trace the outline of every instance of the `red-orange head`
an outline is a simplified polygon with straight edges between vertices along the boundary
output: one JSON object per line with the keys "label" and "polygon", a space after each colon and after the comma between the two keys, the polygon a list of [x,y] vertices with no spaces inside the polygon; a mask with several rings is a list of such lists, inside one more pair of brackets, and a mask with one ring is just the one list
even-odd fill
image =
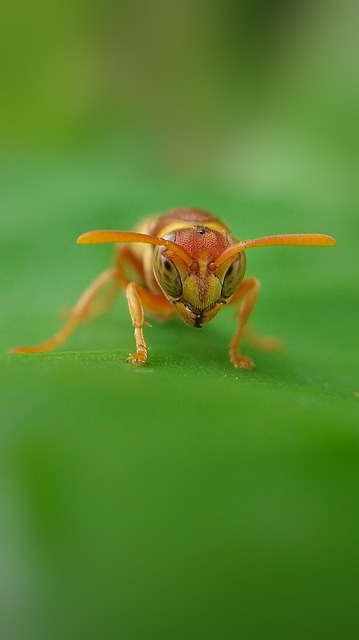
{"label": "red-orange head", "polygon": [[212,319],[231,297],[244,277],[245,269],[245,256],[243,252],[231,256],[218,267],[215,262],[223,253],[227,249],[236,242],[235,238],[225,230],[215,230],[203,225],[196,225],[191,228],[181,228],[163,236],[165,240],[169,241],[184,250],[193,261],[184,261],[175,250],[161,246],[156,247],[153,257],[153,268],[158,283],[166,297],[174,303],[179,314],[186,323],[194,327],[198,327]]}

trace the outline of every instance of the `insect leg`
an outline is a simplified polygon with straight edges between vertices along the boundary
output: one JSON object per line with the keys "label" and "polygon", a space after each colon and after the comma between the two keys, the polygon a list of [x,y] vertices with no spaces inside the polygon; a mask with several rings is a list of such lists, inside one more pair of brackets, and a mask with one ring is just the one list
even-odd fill
{"label": "insect leg", "polygon": [[16,347],[10,350],[11,353],[24,354],[36,353],[48,351],[53,349],[64,342],[73,331],[79,323],[89,318],[92,314],[94,300],[106,283],[112,280],[115,283],[117,288],[119,287],[116,278],[118,272],[116,268],[110,268],[101,273],[98,277],[84,292],[71,312],[67,321],[63,327],[52,337],[46,341],[38,345],[31,347]]}
{"label": "insect leg", "polygon": [[259,288],[259,283],[257,279],[253,277],[242,282],[231,300],[231,304],[238,301],[238,299],[243,298],[236,312],[236,314],[238,321],[238,325],[229,345],[229,355],[231,363],[236,367],[247,369],[253,368],[254,364],[251,358],[239,355],[239,345],[244,333],[247,319],[250,314],[255,303]]}
{"label": "insect leg", "polygon": [[[255,278],[250,278],[243,281],[231,299],[230,304],[234,304],[242,298],[245,298],[236,313],[239,323],[238,327],[230,343],[230,355],[231,361],[236,367],[249,368],[253,368],[253,362],[248,358],[243,358],[238,356],[238,348],[240,340],[243,336],[257,348],[264,350],[277,350],[281,348],[282,344],[281,340],[275,337],[265,337],[259,336],[249,328],[246,322],[255,303],[259,288],[259,281]],[[233,360],[237,361],[238,357],[242,364],[236,364]],[[249,367],[245,365],[249,362]]]}
{"label": "insect leg", "polygon": [[246,325],[244,328],[244,335],[249,342],[258,349],[272,351],[281,350],[283,343],[279,338],[272,336],[268,336],[264,337],[262,336],[258,336],[254,331]]}
{"label": "insect leg", "polygon": [[146,363],[147,357],[147,346],[143,334],[143,326],[146,322],[144,318],[144,308],[153,313],[169,317],[174,314],[173,307],[169,301],[164,296],[155,294],[145,289],[133,281],[126,286],[126,295],[130,314],[134,330],[136,350],[134,353],[130,354],[127,360],[133,364],[138,365]]}

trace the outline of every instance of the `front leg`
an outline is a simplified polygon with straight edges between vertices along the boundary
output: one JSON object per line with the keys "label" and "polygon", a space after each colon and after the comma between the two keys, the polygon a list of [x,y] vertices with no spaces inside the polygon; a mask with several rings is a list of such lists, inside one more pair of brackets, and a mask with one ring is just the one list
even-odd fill
{"label": "front leg", "polygon": [[164,296],[155,294],[145,289],[134,282],[129,282],[126,288],[126,295],[130,314],[134,330],[134,334],[136,351],[128,356],[127,360],[133,364],[138,365],[145,364],[147,360],[147,346],[143,334],[143,326],[146,322],[144,318],[144,308],[155,314],[159,314],[163,317],[168,318],[174,315],[174,311],[173,306]]}
{"label": "front leg", "polygon": [[242,282],[231,300],[230,304],[235,303],[238,299],[243,298],[236,312],[236,315],[238,319],[238,325],[233,337],[230,342],[229,347],[229,355],[231,363],[237,368],[247,369],[251,369],[254,367],[254,363],[252,359],[248,357],[239,355],[239,345],[244,333],[247,320],[251,312],[256,300],[259,288],[259,283],[257,279],[253,277]]}

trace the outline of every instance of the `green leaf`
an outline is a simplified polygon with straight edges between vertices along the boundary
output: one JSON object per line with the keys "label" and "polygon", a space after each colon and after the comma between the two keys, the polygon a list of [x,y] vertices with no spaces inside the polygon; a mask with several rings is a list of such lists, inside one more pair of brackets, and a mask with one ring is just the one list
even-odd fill
{"label": "green leaf", "polygon": [[[82,173],[78,163],[51,164],[44,182],[44,169],[17,168],[18,189],[3,194],[7,214],[1,238],[1,406],[1,524],[0,561],[4,594],[1,619],[22,637],[185,638],[266,638],[274,628],[274,636],[293,637],[352,637],[357,624],[358,560],[359,421],[357,255],[351,230],[358,229],[356,211],[341,211],[341,219],[305,211],[300,202],[282,203],[281,215],[271,198],[244,197],[217,185],[179,185],[165,177],[149,179],[135,174],[123,180],[92,160],[77,183],[73,176]],[[4,355],[11,345],[37,343],[52,334],[61,324],[54,311],[71,306],[84,288],[111,262],[110,247],[77,247],[76,235],[92,228],[130,228],[141,215],[183,204],[206,207],[224,219],[238,239],[271,233],[317,231],[337,235],[338,245],[335,249],[268,248],[255,250],[248,255],[248,272],[259,277],[262,287],[251,325],[263,335],[278,334],[286,344],[280,353],[259,352],[245,344],[242,351],[255,359],[255,372],[232,369],[226,352],[235,324],[226,310],[199,332],[177,321],[144,327],[149,346],[149,365],[138,369],[124,362],[134,343],[124,296],[105,316],[79,328],[63,347],[52,353],[30,356]],[[294,213],[292,222],[285,217],[286,205]]]}

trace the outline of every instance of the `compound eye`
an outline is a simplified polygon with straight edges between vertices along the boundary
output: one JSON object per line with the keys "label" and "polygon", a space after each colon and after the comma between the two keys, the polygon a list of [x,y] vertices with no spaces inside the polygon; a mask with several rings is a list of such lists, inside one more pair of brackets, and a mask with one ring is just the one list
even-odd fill
{"label": "compound eye", "polygon": [[158,247],[155,251],[153,265],[156,278],[159,284],[166,294],[173,298],[179,298],[182,293],[182,282],[178,270],[172,261],[164,255],[165,247]]}
{"label": "compound eye", "polygon": [[241,255],[230,264],[227,270],[223,279],[222,288],[222,296],[226,298],[230,297],[234,294],[240,283],[243,278],[245,267],[244,261]]}

